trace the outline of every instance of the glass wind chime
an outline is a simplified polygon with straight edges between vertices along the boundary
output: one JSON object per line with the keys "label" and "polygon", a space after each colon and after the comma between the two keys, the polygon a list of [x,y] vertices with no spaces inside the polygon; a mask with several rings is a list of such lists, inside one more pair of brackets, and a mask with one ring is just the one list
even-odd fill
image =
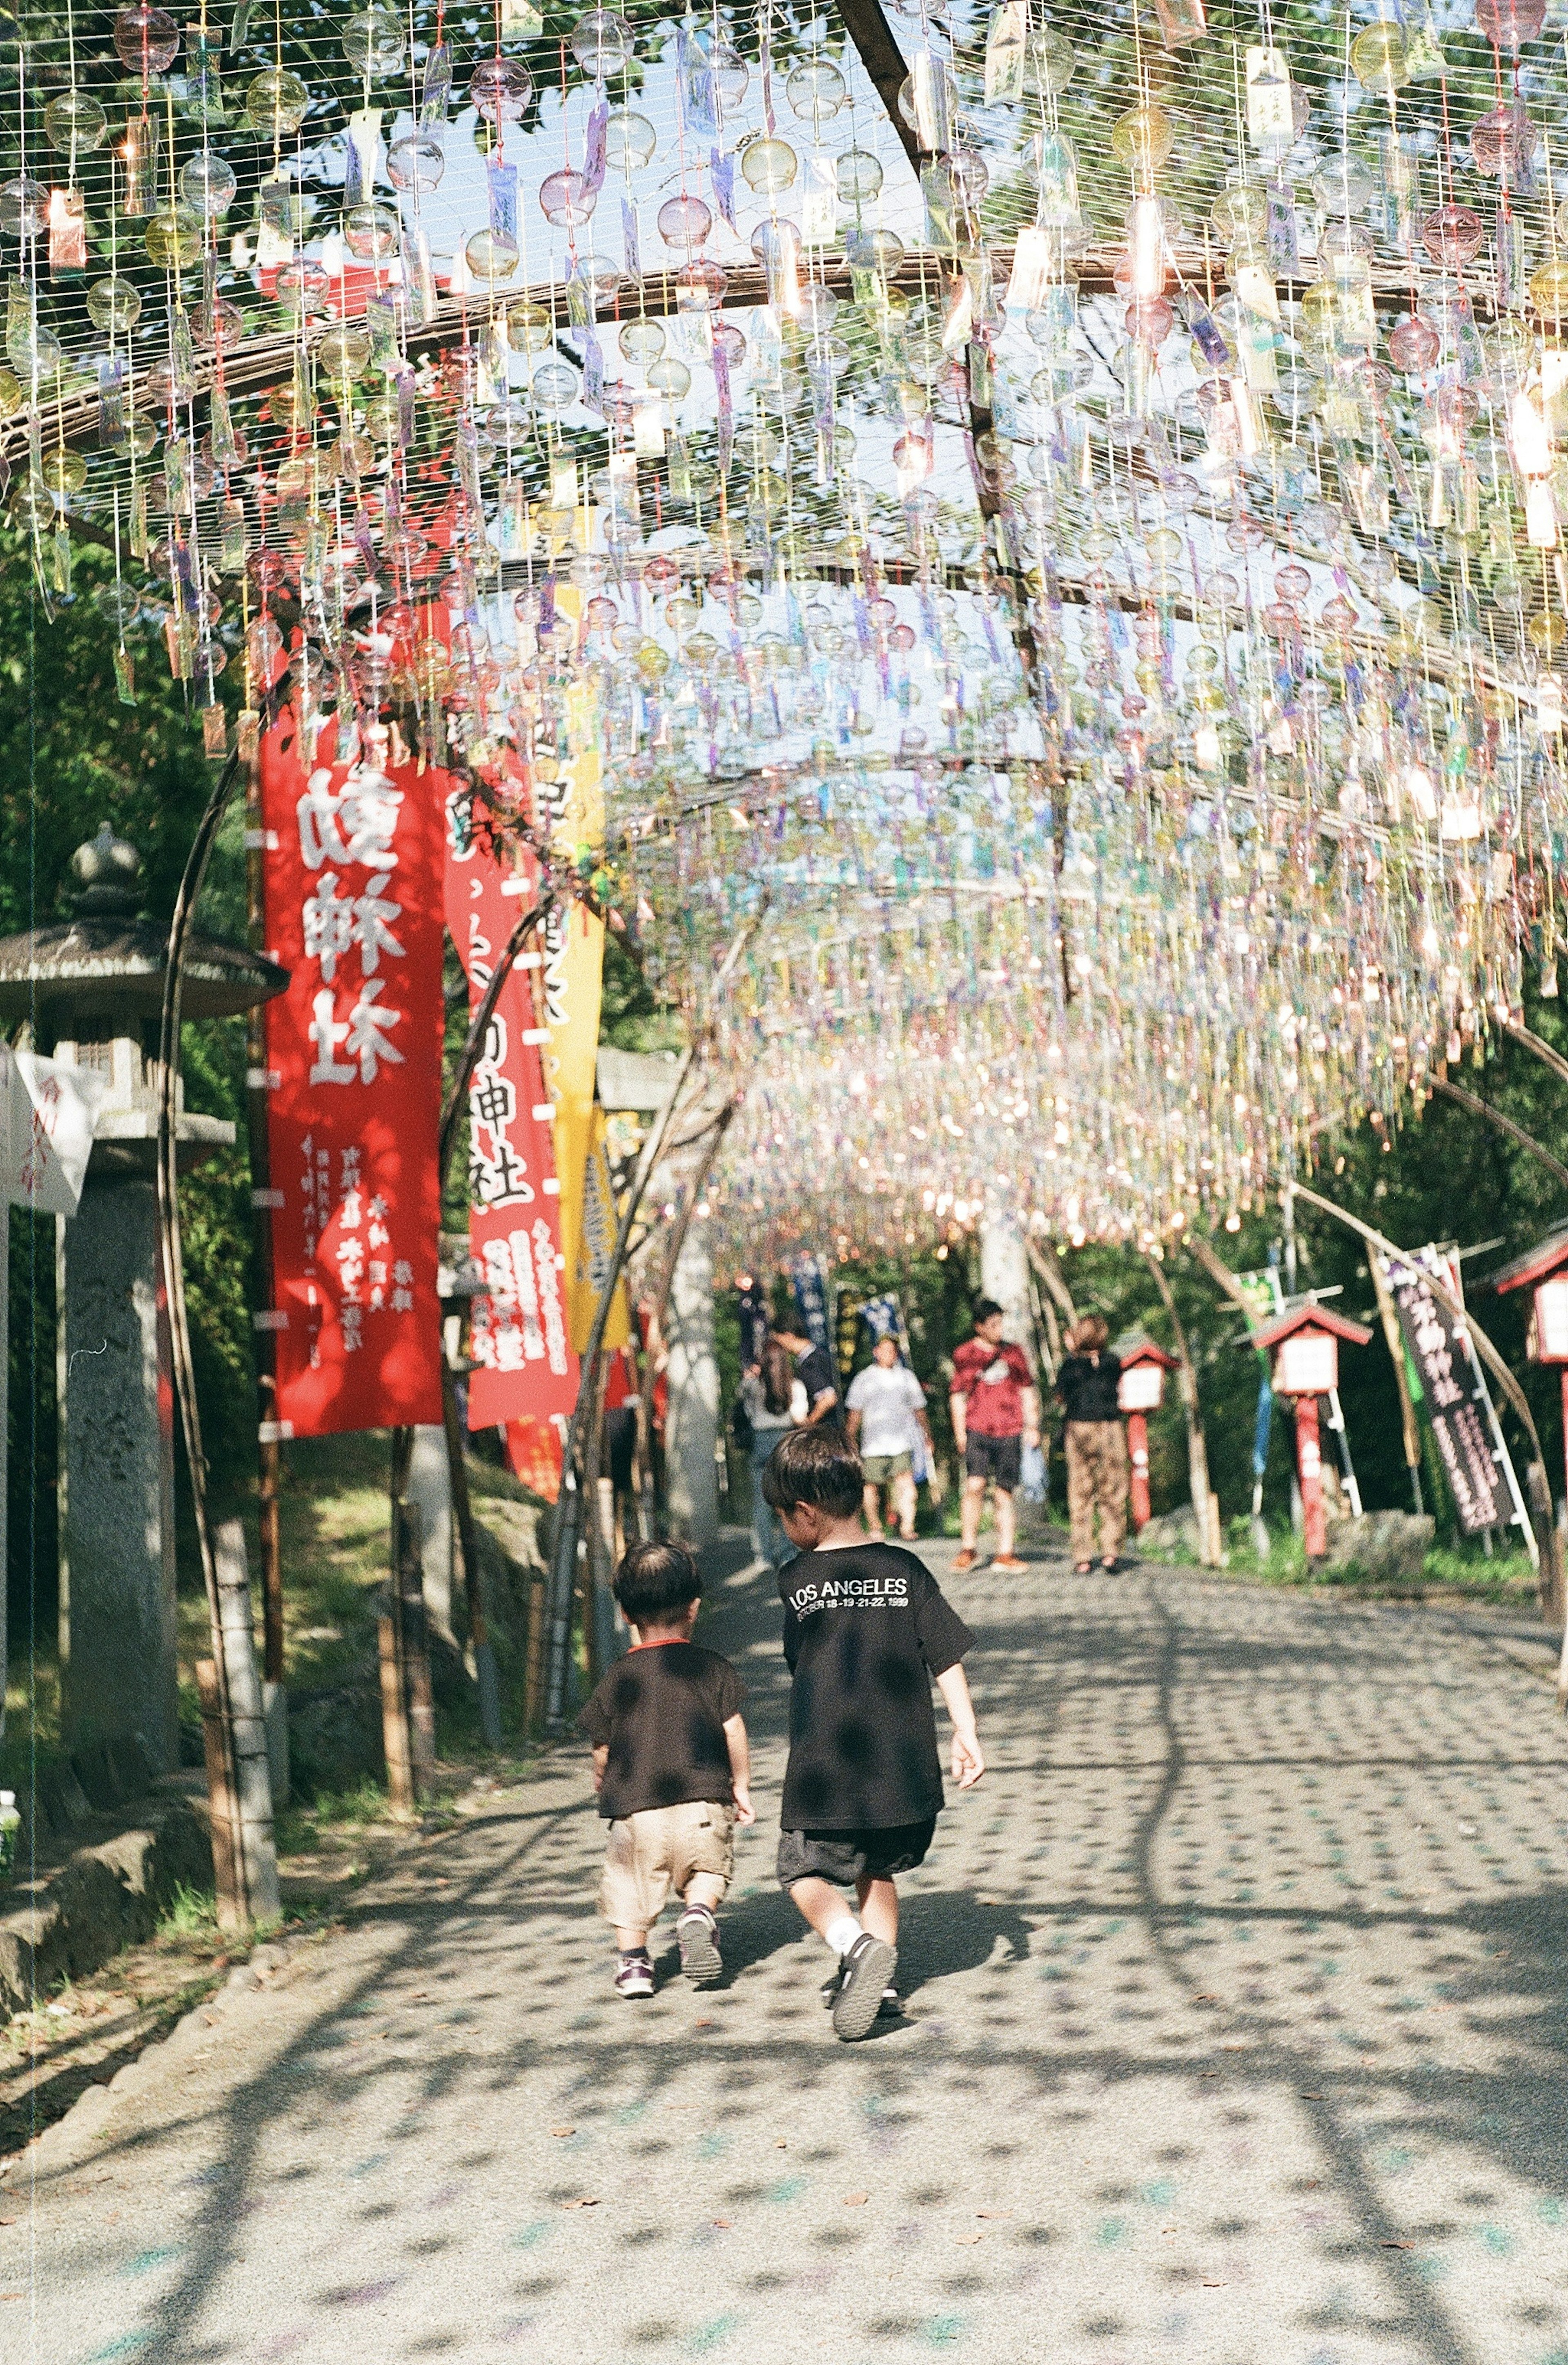
{"label": "glass wind chime", "polygon": [[552,850],[618,906],[659,987],[700,1017],[717,951],[767,897],[767,920],[716,1018],[735,1074],[756,1079],[718,1199],[734,1235],[913,1240],[995,1201],[1070,1235],[1145,1239],[1250,1205],[1340,1126],[1394,1126],[1521,1002],[1527,968],[1554,992],[1564,825],[1562,663],[1568,651],[1567,78],[1539,0],[1479,0],[1472,21],[1327,19],[1291,40],[1201,5],[896,9],[888,22],[908,71],[892,116],[835,13],[773,5],[699,12],[357,9],[327,63],[320,24],[241,0],[230,15],[23,13],[0,29],[10,108],[0,217],[6,329],[0,428],[14,564],[32,568],[43,605],[98,598],[114,619],[124,700],[149,662],[186,682],[215,756],[281,691],[346,746],[372,715],[465,774],[498,841],[549,846],[563,776],[586,757],[603,770],[606,838]]}

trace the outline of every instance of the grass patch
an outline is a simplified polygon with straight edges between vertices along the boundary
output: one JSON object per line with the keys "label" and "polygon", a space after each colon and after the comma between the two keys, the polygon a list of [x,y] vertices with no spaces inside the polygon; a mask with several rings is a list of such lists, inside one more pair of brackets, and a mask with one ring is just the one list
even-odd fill
{"label": "grass patch", "polygon": [[[1358,1598],[1470,1602],[1534,1614],[1540,1602],[1534,1568],[1526,1552],[1499,1548],[1489,1560],[1480,1544],[1436,1544],[1428,1552],[1419,1579],[1396,1579],[1370,1575],[1352,1564],[1327,1567],[1308,1565],[1302,1540],[1284,1522],[1270,1525],[1270,1552],[1261,1558],[1255,1550],[1249,1519],[1240,1518],[1229,1521],[1226,1539],[1230,1576],[1288,1588],[1330,1590]],[[1184,1551],[1168,1556],[1185,1564],[1194,1563],[1194,1556]]]}
{"label": "grass patch", "polygon": [[204,1935],[218,1929],[215,1890],[196,1888],[180,1881],[158,1925],[157,1937],[166,1941],[185,1941]]}

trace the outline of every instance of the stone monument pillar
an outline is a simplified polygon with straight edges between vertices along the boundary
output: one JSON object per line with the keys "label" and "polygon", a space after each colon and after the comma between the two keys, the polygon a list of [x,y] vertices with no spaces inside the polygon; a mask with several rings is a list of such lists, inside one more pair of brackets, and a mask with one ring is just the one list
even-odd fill
{"label": "stone monument pillar", "polygon": [[[153,1775],[177,1765],[172,1362],[157,1216],[158,1047],[167,941],[163,928],[139,915],[140,856],[106,826],[71,861],[77,890],[73,921],[0,941],[0,1019],[27,1019],[61,1069],[91,1072],[99,1091],[95,1131],[77,1215],[59,1227],[57,1255],[60,1584],[62,1737],[69,1751],[129,1746]],[[187,942],[182,1008],[188,1019],[233,1014],[285,989],[287,972],[247,949],[194,933]],[[177,1099],[176,1136],[181,1171],[236,1137],[228,1121],[185,1112]]]}
{"label": "stone monument pillar", "polygon": [[716,1455],[719,1429],[719,1376],[713,1344],[713,1286],[711,1256],[696,1222],[689,1231],[676,1265],[665,1327],[667,1349],[668,1405],[666,1429],[666,1467],[670,1530],[678,1539],[698,1548],[715,1541],[720,1530]]}
{"label": "stone monument pillar", "polygon": [[173,1389],[167,1308],[162,1277],[155,1185],[150,1180],[95,1178],[90,1169],[77,1217],[57,1224],[57,1383],[59,1409],[60,1634],[64,1739],[67,1748],[134,1735],[154,1773],[177,1765]]}

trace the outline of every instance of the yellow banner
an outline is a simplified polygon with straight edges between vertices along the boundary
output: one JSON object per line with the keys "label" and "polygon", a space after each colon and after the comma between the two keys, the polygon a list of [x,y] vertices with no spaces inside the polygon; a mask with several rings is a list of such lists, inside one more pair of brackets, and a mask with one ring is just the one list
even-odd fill
{"label": "yellow banner", "polygon": [[[576,900],[554,907],[543,934],[549,1041],[544,1048],[544,1080],[554,1107],[554,1137],[572,1338],[585,1341],[592,1313],[578,1326],[575,1278],[583,1261],[584,1180],[595,1118],[595,1077],[601,997],[604,923]],[[587,849],[599,850],[605,834],[602,770],[599,747],[589,740],[587,701],[567,699],[567,746],[554,790],[554,844],[574,865]]]}
{"label": "yellow banner", "polygon": [[[586,1349],[597,1306],[609,1276],[619,1223],[607,1151],[607,1117],[603,1107],[596,1104],[592,1111],[588,1150],[585,1167],[577,1253],[573,1264],[567,1310],[569,1330],[575,1349],[580,1353]],[[626,1345],[631,1336],[630,1308],[623,1277],[615,1290],[602,1339],[607,1352]]]}

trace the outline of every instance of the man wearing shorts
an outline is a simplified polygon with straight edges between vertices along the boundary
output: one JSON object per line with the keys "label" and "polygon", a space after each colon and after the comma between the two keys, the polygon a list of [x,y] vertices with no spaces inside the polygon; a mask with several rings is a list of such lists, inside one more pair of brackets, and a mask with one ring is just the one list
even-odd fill
{"label": "man wearing shorts", "polygon": [[912,1371],[901,1362],[898,1341],[890,1333],[877,1339],[872,1363],[855,1376],[846,1398],[850,1442],[860,1453],[864,1479],[863,1515],[872,1539],[883,1540],[880,1489],[888,1487],[902,1541],[914,1541],[917,1501],[913,1452],[923,1441],[929,1457],[931,1443],[923,1388]]}
{"label": "man wearing shorts", "polygon": [[993,1486],[998,1545],[990,1565],[1002,1574],[1019,1573],[1025,1565],[1015,1552],[1014,1492],[1019,1483],[1023,1444],[1039,1442],[1039,1403],[1028,1362],[1020,1346],[1002,1339],[1003,1310],[995,1301],[983,1297],[975,1302],[972,1337],[956,1350],[950,1403],[954,1437],[966,1471],[961,1514],[961,1549],[953,1564],[958,1572],[975,1566],[980,1521],[987,1485]]}

